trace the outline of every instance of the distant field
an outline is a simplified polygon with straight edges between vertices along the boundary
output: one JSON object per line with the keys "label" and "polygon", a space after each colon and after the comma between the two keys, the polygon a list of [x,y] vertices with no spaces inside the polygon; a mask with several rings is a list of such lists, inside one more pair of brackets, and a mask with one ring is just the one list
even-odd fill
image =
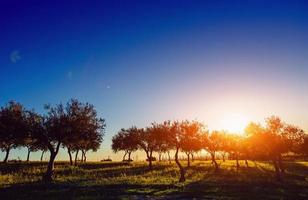
{"label": "distant field", "polygon": [[285,175],[283,184],[275,181],[273,169],[272,165],[265,162],[249,162],[250,167],[246,167],[242,161],[241,168],[237,171],[234,161],[220,162],[221,171],[215,173],[212,166],[209,161],[195,161],[187,171],[187,181],[182,184],[178,183],[178,170],[175,164],[162,163],[156,162],[152,171],[149,171],[145,162],[132,163],[130,164],[118,162],[107,163],[91,163],[81,164],[77,167],[72,167],[65,163],[56,163],[56,180],[54,184],[50,185],[44,185],[40,183],[41,177],[45,170],[46,163],[32,162],[34,163],[10,163],[6,165],[0,164],[0,199],[148,199],[189,199],[193,198],[198,199],[308,199],[308,162],[291,162],[285,163],[287,171]]}

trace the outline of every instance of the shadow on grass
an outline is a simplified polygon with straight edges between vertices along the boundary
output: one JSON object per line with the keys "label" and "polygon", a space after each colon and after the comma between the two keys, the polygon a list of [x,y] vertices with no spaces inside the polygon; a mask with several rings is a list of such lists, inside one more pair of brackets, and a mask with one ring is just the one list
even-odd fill
{"label": "shadow on grass", "polygon": [[107,162],[109,163],[105,162],[107,163],[84,163],[78,164],[78,167],[84,169],[88,170],[95,169],[111,168],[116,167],[126,166],[130,166],[130,163],[126,162]]}
{"label": "shadow on grass", "polygon": [[[80,170],[89,172],[96,171],[94,177],[98,180],[102,177],[110,178],[110,183],[91,182],[91,180],[87,180],[82,185],[82,180],[74,182],[57,183],[50,185],[45,185],[39,182],[23,184],[15,184],[9,187],[0,189],[0,199],[98,199],[197,199],[294,199],[298,200],[303,199],[308,199],[308,184],[307,177],[308,167],[303,164],[294,162],[286,162],[285,164],[287,171],[284,177],[284,182],[277,182],[274,178],[274,173],[269,163],[261,163],[256,166],[247,167],[243,166],[237,170],[233,164],[229,165],[222,165],[218,172],[214,171],[213,166],[202,163],[197,163],[188,169],[187,178],[187,183],[183,184],[150,183],[146,184],[129,182],[112,182],[112,178],[120,176],[124,173],[127,177],[141,175],[149,172],[147,165],[131,165],[129,168],[124,165],[115,165],[97,164],[83,164],[79,166]],[[162,172],[169,166],[163,165],[153,165],[153,171],[158,172]],[[194,179],[197,172],[199,179]]]}
{"label": "shadow on grass", "polygon": [[277,182],[274,177],[274,172],[265,167],[244,167],[244,166],[237,170],[234,168],[221,168],[216,172],[213,170],[203,176],[202,180],[191,183],[185,186],[184,190],[171,193],[165,199],[297,199],[308,199],[308,182],[303,175],[297,175],[299,172],[304,173],[308,173],[308,168],[302,164],[292,162],[294,163],[285,163],[286,167],[288,170],[284,177],[284,182]]}
{"label": "shadow on grass", "polygon": [[1,199],[67,199],[144,199],[148,198],[152,199],[154,195],[155,196],[160,196],[166,193],[169,193],[177,189],[177,187],[173,185],[153,184],[144,185],[134,184],[121,184],[99,185],[83,186],[71,184],[59,184],[45,185],[39,182],[36,183],[28,184],[22,184],[16,185],[6,188],[0,189],[0,195]]}
{"label": "shadow on grass", "polygon": [[87,165],[89,166],[84,166],[72,167],[74,168],[69,167],[65,170],[59,171],[56,174],[59,176],[65,176],[69,175],[73,173],[80,176],[83,175],[93,177],[96,179],[105,178],[114,178],[121,177],[126,176],[124,177],[134,176],[145,175],[148,173],[152,172],[156,172],[163,173],[166,168],[166,166],[162,165],[153,165],[152,170],[149,169],[148,166],[144,165],[113,165],[115,166],[110,165],[107,167],[105,166],[101,167],[96,166],[97,164],[94,164],[96,167],[88,167],[92,164]]}

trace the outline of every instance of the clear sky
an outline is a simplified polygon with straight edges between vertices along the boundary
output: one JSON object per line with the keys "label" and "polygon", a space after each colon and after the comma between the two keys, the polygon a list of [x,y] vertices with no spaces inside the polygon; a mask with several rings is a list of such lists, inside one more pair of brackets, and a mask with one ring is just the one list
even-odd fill
{"label": "clear sky", "polygon": [[[120,128],[135,125],[142,127],[154,121],[159,122],[168,119],[197,119],[204,122],[211,129],[226,128],[223,121],[234,116],[247,120],[260,121],[273,114],[308,131],[308,2],[303,0],[277,1],[236,1],[228,0],[196,1],[190,0],[124,1],[42,1],[0,0],[0,106],[11,100],[19,101],[27,107],[43,113],[43,104],[65,102],[71,98],[89,102],[95,105],[101,117],[106,118],[107,126],[105,140],[97,153],[89,153],[88,158],[95,161],[109,156],[114,159],[123,155],[114,155],[110,150],[111,138]],[[26,152],[21,149],[11,153],[11,158],[26,158]],[[66,153],[62,151],[58,159],[67,159]],[[34,153],[32,159],[39,159],[39,153]]]}

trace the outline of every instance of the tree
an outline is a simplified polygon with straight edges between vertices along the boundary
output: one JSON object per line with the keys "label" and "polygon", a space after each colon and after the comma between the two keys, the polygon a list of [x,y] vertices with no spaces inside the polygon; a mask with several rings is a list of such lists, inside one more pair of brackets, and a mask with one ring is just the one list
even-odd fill
{"label": "tree", "polygon": [[8,160],[9,154],[11,149],[15,148],[22,145],[23,143],[23,136],[25,128],[25,110],[23,106],[19,103],[12,101],[11,100],[5,107],[1,107],[0,114],[0,148],[1,150],[7,152],[3,161],[5,164]]}
{"label": "tree", "polygon": [[131,153],[137,150],[138,150],[138,132],[139,132],[138,128],[133,126],[134,127],[132,127],[128,129],[124,129],[122,128],[112,139],[112,150],[116,153],[119,151],[124,151],[123,161],[125,161],[126,155],[128,155],[128,161],[131,161]]}
{"label": "tree", "polygon": [[[43,152],[45,152],[47,150],[47,146],[42,141],[37,138],[36,139],[36,135],[41,134],[43,128],[42,127],[42,117],[33,110],[31,110],[25,112],[25,118],[26,126],[25,131],[23,137],[23,143],[22,145],[26,147],[28,151],[27,158],[27,162],[29,162],[30,157],[30,153],[33,152],[41,150]],[[42,157],[41,155],[41,159],[42,161]]]}
{"label": "tree", "polygon": [[230,140],[229,142],[230,137],[230,133],[229,133],[225,131],[220,131],[221,143],[220,153],[222,157],[224,163],[227,155],[230,151]]}
{"label": "tree", "polygon": [[304,135],[303,142],[301,146],[300,147],[300,151],[303,155],[308,156],[308,135]]}
{"label": "tree", "polygon": [[97,113],[93,105],[87,103],[83,104],[72,98],[65,106],[61,103],[53,107],[49,105],[45,106],[47,113],[42,122],[41,131],[38,131],[36,137],[41,141],[47,146],[50,153],[50,157],[46,172],[43,177],[43,181],[48,183],[53,180],[54,168],[54,162],[57,155],[59,151],[61,145],[68,141],[70,138],[74,138],[76,137],[81,138],[93,134],[97,136],[97,141],[101,143],[105,127],[105,121],[97,116]]}
{"label": "tree", "polygon": [[[161,161],[162,159],[162,154],[167,152],[168,154],[171,149],[170,145],[168,143],[168,137],[166,134],[164,126],[158,123],[152,123],[151,125],[152,132],[153,142],[155,142],[155,151],[157,151],[158,155],[158,161]],[[170,163],[170,158],[169,161]]]}
{"label": "tree", "polygon": [[203,148],[211,155],[212,164],[213,163],[215,167],[215,171],[217,171],[219,170],[219,166],[216,160],[216,154],[217,152],[222,150],[223,149],[222,146],[224,139],[223,134],[222,136],[221,132],[215,130],[210,133],[206,131],[204,133],[202,137],[202,144]]}
{"label": "tree", "polygon": [[82,103],[75,99],[73,99],[66,105],[66,110],[68,121],[69,126],[68,133],[69,137],[65,137],[63,140],[63,146],[67,148],[70,160],[70,164],[73,165],[72,156],[72,152],[76,152],[75,159],[75,165],[77,165],[77,160],[79,150],[82,152],[82,162],[86,162],[86,152],[90,150],[97,151],[99,148],[103,140],[104,132],[106,125],[105,120],[97,117],[97,113],[92,104],[86,103]]}
{"label": "tree", "polygon": [[246,129],[246,133],[248,133],[249,137],[250,143],[256,152],[260,155],[269,160],[271,160],[274,166],[277,180],[282,181],[282,176],[285,170],[283,164],[283,153],[294,152],[299,151],[301,145],[304,141],[304,132],[300,129],[292,125],[289,125],[283,122],[280,118],[275,116],[272,116],[266,119],[266,126],[262,127],[260,124],[250,123]]}
{"label": "tree", "polygon": [[180,124],[183,134],[183,138],[180,145],[181,146],[181,150],[187,155],[187,166],[190,167],[190,157],[192,157],[194,152],[200,151],[202,147],[201,142],[201,130],[203,129],[203,125],[200,123],[196,121],[191,121],[193,122],[188,121],[184,121]]}
{"label": "tree", "polygon": [[170,121],[166,121],[163,126],[164,126],[166,131],[169,136],[168,141],[170,146],[172,146],[175,151],[175,157],[174,155],[175,161],[176,163],[179,168],[180,172],[180,175],[179,182],[183,182],[186,180],[185,175],[185,170],[179,161],[179,159],[178,154],[181,147],[181,144],[183,140],[183,131],[181,128],[181,123],[177,121],[176,121],[172,123]]}
{"label": "tree", "polygon": [[[185,170],[179,160],[179,154],[180,150],[192,151],[195,147],[188,147],[188,144],[192,144],[197,141],[195,140],[198,134],[203,132],[202,131],[203,125],[200,123],[195,121],[191,121],[185,120],[187,121],[173,121],[175,122],[167,121],[163,122],[161,125],[165,131],[166,137],[167,135],[167,140],[168,146],[172,148],[175,152],[175,161],[180,171],[180,175],[179,182],[184,182],[186,178],[185,177]],[[185,141],[189,138],[189,142]]]}
{"label": "tree", "polygon": [[238,170],[240,166],[239,163],[239,159],[244,149],[243,146],[244,138],[237,134],[229,134],[224,138],[222,138],[226,141],[225,143],[227,144],[225,150],[227,150],[232,157],[236,160],[236,166]]}
{"label": "tree", "polygon": [[[100,147],[101,142],[102,144],[103,138],[103,132],[96,131],[93,129],[88,132],[84,132],[86,133],[83,139],[82,141],[81,139],[81,145],[82,158],[82,162],[86,162],[86,153],[91,150],[91,151],[96,152]],[[101,128],[105,129],[105,123],[103,123],[103,127]],[[93,126],[92,128],[94,128]]]}
{"label": "tree", "polygon": [[285,141],[288,148],[291,152],[299,154],[302,153],[302,146],[304,145],[305,141],[305,139],[307,136],[303,130],[296,126],[290,124],[286,124],[283,128],[283,134],[286,139],[286,141]]}
{"label": "tree", "polygon": [[148,127],[144,129],[137,129],[138,137],[138,145],[139,149],[144,150],[146,154],[147,158],[147,160],[149,163],[149,168],[151,171],[152,167],[152,161],[154,160],[153,156],[153,152],[157,150],[157,144],[155,134],[155,128],[153,127]]}

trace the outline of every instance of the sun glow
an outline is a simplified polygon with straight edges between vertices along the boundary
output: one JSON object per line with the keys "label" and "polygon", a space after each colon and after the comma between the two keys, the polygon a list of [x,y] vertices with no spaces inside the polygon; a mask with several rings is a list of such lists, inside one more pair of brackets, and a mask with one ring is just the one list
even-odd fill
{"label": "sun glow", "polygon": [[221,124],[222,124],[222,129],[232,133],[241,134],[243,134],[245,128],[249,122],[249,119],[245,115],[237,113],[231,113],[224,116],[223,116]]}

